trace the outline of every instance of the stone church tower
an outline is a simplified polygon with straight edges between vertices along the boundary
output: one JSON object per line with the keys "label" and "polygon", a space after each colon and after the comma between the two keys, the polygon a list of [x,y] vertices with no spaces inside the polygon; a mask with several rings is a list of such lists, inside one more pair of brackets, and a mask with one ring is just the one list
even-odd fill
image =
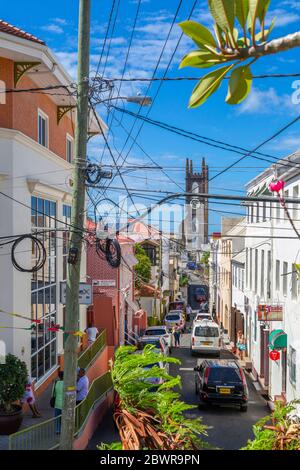
{"label": "stone church tower", "polygon": [[[201,245],[208,243],[208,201],[194,198],[191,196],[186,196],[186,216],[184,232],[184,236],[187,247],[189,251],[197,251],[201,250]],[[193,172],[193,164],[192,160],[186,159],[186,175],[185,179],[186,185],[186,192],[193,193],[208,193],[208,180],[209,176],[208,171],[208,167],[205,162],[203,157],[201,172]]]}

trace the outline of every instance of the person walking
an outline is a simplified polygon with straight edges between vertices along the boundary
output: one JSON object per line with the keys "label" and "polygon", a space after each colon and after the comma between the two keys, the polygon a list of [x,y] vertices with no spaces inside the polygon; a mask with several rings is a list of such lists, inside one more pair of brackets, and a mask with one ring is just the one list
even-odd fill
{"label": "person walking", "polygon": [[173,332],[174,337],[175,347],[180,347],[180,338],[181,332],[180,327],[178,323],[177,322],[174,328],[174,334]]}
{"label": "person walking", "polygon": [[192,309],[190,305],[188,304],[186,307],[187,322],[188,321],[190,321],[192,313]]}
{"label": "person walking", "polygon": [[88,344],[89,346],[93,344],[94,343],[96,339],[99,334],[99,330],[91,323],[90,323],[88,328],[85,331],[88,336]]}
{"label": "person walking", "polygon": [[237,339],[236,346],[240,360],[243,361],[244,357],[244,353],[246,349],[245,340],[243,333],[240,329],[237,333]]}
{"label": "person walking", "polygon": [[54,383],[52,391],[52,396],[50,404],[54,402],[54,415],[56,419],[56,434],[60,434],[61,432],[61,417],[63,405],[63,390],[64,384],[63,379],[64,375],[63,371],[59,371],[58,378]]}
{"label": "person walking", "polygon": [[79,368],[78,373],[78,377],[76,391],[77,392],[76,399],[76,405],[77,405],[86,398],[89,388],[89,380],[87,376],[86,377],[86,372],[84,368]]}
{"label": "person walking", "polygon": [[36,401],[33,389],[33,386],[31,377],[28,377],[27,382],[25,386],[25,390],[23,396],[21,400],[21,404],[28,404],[29,407],[32,413],[32,418],[39,418],[43,415],[39,412],[36,405]]}

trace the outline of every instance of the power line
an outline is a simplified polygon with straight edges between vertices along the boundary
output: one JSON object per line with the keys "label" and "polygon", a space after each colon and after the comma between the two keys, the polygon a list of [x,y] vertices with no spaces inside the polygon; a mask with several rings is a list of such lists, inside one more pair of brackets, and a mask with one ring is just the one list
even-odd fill
{"label": "power line", "polygon": [[[149,77],[149,78],[145,77],[123,78],[105,78],[105,80],[113,82],[117,81],[130,82],[148,82],[163,81],[167,82],[174,81],[197,81],[201,80],[204,76],[200,77],[157,77],[153,78]],[[253,75],[252,78],[256,79],[279,78],[287,78],[300,77],[300,73],[290,73],[288,74],[271,74]],[[229,79],[229,76],[224,78]]]}

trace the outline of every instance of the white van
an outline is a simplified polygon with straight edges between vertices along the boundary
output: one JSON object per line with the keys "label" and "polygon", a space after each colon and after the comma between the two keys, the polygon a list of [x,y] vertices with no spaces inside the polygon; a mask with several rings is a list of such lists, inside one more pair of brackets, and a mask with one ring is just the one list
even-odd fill
{"label": "white van", "polygon": [[220,330],[218,324],[211,320],[204,320],[193,323],[191,338],[191,354],[198,353],[211,353],[220,356],[221,346],[221,341]]}

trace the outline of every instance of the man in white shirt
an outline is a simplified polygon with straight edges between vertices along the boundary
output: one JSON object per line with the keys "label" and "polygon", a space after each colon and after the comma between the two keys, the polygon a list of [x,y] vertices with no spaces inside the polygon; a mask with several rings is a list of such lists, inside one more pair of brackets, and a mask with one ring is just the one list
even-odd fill
{"label": "man in white shirt", "polygon": [[90,345],[94,343],[96,339],[99,334],[99,332],[97,328],[91,324],[90,325],[85,331],[87,333],[88,337],[88,344]]}
{"label": "man in white shirt", "polygon": [[85,374],[85,369],[81,368],[80,367],[78,374],[77,384],[76,391],[77,392],[76,397],[76,405],[80,403],[81,401],[85,399],[88,393],[89,387],[89,380],[87,376]]}

